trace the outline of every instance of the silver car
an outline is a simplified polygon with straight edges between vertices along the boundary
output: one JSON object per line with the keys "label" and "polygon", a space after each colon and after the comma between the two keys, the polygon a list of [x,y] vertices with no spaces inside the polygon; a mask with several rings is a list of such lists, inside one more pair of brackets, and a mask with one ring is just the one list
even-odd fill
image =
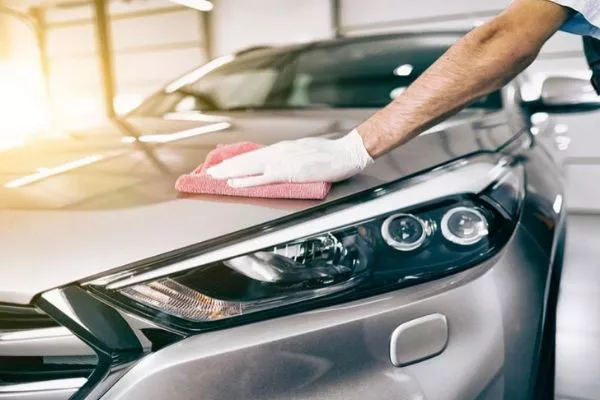
{"label": "silver car", "polygon": [[[544,115],[562,104],[556,96],[526,102],[521,99],[520,78],[385,156],[359,176],[335,185],[325,201],[284,200],[180,194],[173,189],[177,177],[194,169],[216,145],[243,141],[264,144],[307,136],[339,137],[400,93],[461,35],[452,31],[340,39],[278,48],[256,48],[216,59],[172,82],[114,125],[72,134],[68,139],[40,141],[0,154],[0,400],[119,399],[171,400],[398,399],[506,399],[551,398],[553,376],[554,306],[565,238],[565,217],[561,171],[552,154],[553,123]],[[565,105],[576,106],[571,95]]]}

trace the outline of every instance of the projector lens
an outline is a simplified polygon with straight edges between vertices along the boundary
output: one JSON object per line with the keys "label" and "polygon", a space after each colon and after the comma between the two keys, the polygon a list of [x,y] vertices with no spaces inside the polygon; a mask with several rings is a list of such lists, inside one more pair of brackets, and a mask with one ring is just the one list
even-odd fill
{"label": "projector lens", "polygon": [[382,236],[387,244],[393,248],[400,251],[412,251],[418,249],[424,244],[431,233],[432,229],[428,223],[410,214],[397,214],[391,216],[385,220],[382,226]]}
{"label": "projector lens", "polygon": [[456,244],[464,246],[472,245],[477,243],[488,235],[488,224],[487,220],[483,214],[475,208],[463,207],[457,207],[448,211],[441,220],[441,230],[444,237],[449,241]]}

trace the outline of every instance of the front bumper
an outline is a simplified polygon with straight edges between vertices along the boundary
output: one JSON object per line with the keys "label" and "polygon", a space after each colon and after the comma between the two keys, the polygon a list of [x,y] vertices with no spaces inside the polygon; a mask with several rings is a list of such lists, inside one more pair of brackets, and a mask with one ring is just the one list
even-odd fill
{"label": "front bumper", "polygon": [[[69,388],[45,390],[29,390],[25,387],[0,386],[0,400],[12,399],[63,400],[73,395],[78,399],[169,399],[177,400],[205,398],[216,399],[368,399],[426,398],[430,400],[512,398],[529,398],[535,385],[548,277],[551,269],[550,258],[523,226],[519,226],[510,242],[496,258],[469,270],[446,278],[355,302],[224,330],[205,333],[183,339],[171,334],[172,345],[157,346],[154,332],[159,328],[143,320],[111,307],[78,288],[68,288],[51,292],[43,296],[37,305],[95,349],[99,359],[95,372],[86,381],[78,380],[79,389]],[[440,314],[446,317],[448,325],[448,341],[442,352],[434,357],[402,367],[395,367],[390,360],[390,336],[398,326],[430,314]],[[415,337],[412,342],[418,347],[428,337]],[[4,348],[0,340],[0,357]]]}

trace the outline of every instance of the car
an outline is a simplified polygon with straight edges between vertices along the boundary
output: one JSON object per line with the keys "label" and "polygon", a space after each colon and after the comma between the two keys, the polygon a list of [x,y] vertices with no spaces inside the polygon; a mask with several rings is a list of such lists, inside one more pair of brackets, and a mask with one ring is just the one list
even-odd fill
{"label": "car", "polygon": [[72,133],[68,138],[39,140],[2,153],[0,160],[0,399],[269,399],[509,399],[550,398],[553,379],[554,315],[566,230],[562,169],[554,144],[554,127],[549,112],[590,107],[590,103],[570,92],[569,78],[548,78],[542,95],[534,100],[521,98],[525,74],[381,158],[358,176],[334,185],[325,201],[266,199],[176,193],[176,178],[195,169],[211,150],[224,143],[251,142],[265,145],[306,136],[336,138],[346,133],[401,93],[463,34],[459,32],[420,32],[344,38],[278,47],[259,47],[219,57],[168,84],[128,114],[105,126]]}

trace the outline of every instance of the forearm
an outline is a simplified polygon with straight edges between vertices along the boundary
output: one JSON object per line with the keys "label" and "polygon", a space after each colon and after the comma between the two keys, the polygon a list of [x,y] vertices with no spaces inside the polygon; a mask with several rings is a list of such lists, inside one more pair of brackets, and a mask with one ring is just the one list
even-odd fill
{"label": "forearm", "polygon": [[547,27],[532,27],[507,13],[484,25],[473,30],[458,42],[403,93],[392,102],[358,127],[359,132],[368,151],[374,158],[402,144],[460,110],[466,105],[481,97],[499,88],[511,80],[532,62],[543,44],[559,27],[569,14],[563,10],[564,17],[556,16]]}

